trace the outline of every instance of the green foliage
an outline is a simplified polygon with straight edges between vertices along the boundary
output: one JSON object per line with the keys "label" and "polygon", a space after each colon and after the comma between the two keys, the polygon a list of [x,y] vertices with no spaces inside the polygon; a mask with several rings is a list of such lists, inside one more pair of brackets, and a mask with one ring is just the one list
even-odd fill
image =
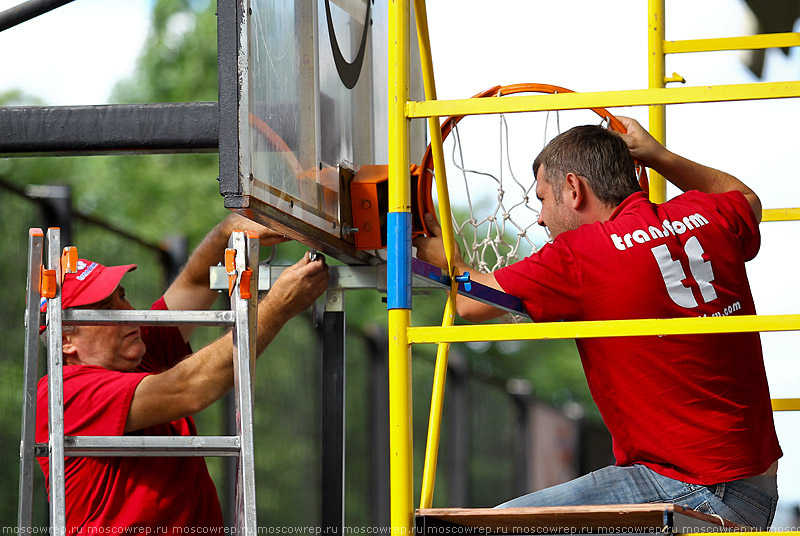
{"label": "green foliage", "polygon": [[[156,243],[171,235],[185,235],[192,248],[226,213],[217,186],[218,159],[216,154],[174,154],[170,155],[0,159],[0,177],[22,188],[40,184],[67,184],[71,186],[76,211],[96,217],[145,240]],[[310,319],[305,315],[289,323],[258,363],[256,383],[256,425],[260,525],[313,525],[319,521],[319,359]],[[159,0],[154,4],[151,34],[139,60],[135,76],[116,86],[112,100],[120,103],[217,101],[216,17],[214,1]],[[461,352],[473,377],[483,385],[475,412],[499,428],[494,434],[508,447],[512,439],[503,420],[513,413],[504,383],[511,378],[529,378],[537,395],[558,404],[572,399],[591,404],[572,342],[542,341],[536,342],[454,346],[454,352]],[[3,243],[13,245],[0,260],[3,276],[14,284],[0,287],[1,312],[11,328],[2,330],[0,356],[0,427],[3,431],[0,454],[13,461],[17,457],[21,392],[22,319],[25,241],[29,225],[45,226],[35,204],[20,205],[20,198],[0,189],[0,209],[4,213]],[[375,290],[348,292],[346,299],[348,329],[347,418],[348,449],[347,474],[348,525],[370,524],[368,403],[370,355],[358,334],[387,328],[386,305]],[[103,262],[141,262],[140,277],[151,281],[129,293],[142,308],[160,295],[157,260],[139,260],[145,253],[112,238],[94,237],[99,232],[83,229],[79,251],[90,251]],[[419,487],[435,346],[424,345],[413,348],[415,452],[415,481]],[[497,455],[483,453],[471,462],[470,477],[481,484],[481,492],[472,499],[488,504],[497,495],[507,496],[511,457],[501,461]],[[413,322],[417,325],[440,325],[445,293],[436,291],[414,294]],[[0,465],[0,477],[8,499],[0,502],[0,524],[12,526],[16,515],[16,463]],[[197,417],[202,434],[224,434],[221,405],[214,405]],[[292,264],[308,249],[296,242],[279,245],[273,263]],[[449,479],[439,478],[436,505],[448,506]],[[0,106],[32,101],[16,91],[0,95]],[[219,330],[202,330],[192,343],[198,348],[219,334]],[[208,460],[220,490],[225,460]],[[448,470],[448,462],[442,461],[440,472]],[[475,426],[489,431],[488,424]]]}
{"label": "green foliage", "polygon": [[154,7],[150,40],[140,59],[134,78],[118,85],[114,93],[119,102],[184,102],[217,100],[217,70],[215,2],[180,0],[159,0]]}

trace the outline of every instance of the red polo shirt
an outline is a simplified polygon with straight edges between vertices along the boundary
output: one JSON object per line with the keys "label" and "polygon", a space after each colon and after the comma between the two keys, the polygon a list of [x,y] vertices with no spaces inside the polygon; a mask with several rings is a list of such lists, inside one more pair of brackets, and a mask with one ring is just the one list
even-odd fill
{"label": "red polo shirt", "polygon": [[[651,203],[642,192],[627,197],[608,221],[589,224],[563,234],[526,259],[495,272],[497,281],[506,292],[520,297],[534,321],[624,319],[751,315],[756,313],[744,264],[755,256],[760,246],[759,226],[746,199],[739,191],[716,195],[689,192],[660,205]],[[782,455],[776,436],[758,332],[729,334],[591,338],[576,341],[591,393],[613,438],[617,465],[642,464],[669,478],[707,485],[760,474]]]}
{"label": "red polo shirt", "polygon": [[[117,530],[127,527],[158,529],[169,535],[168,527],[223,527],[221,507],[203,457],[143,457],[66,457],[65,462],[65,479],[67,535],[82,533],[87,527]],[[176,327],[142,326],[142,338],[148,350],[136,372],[122,373],[94,366],[74,365],[64,367],[64,414],[65,436],[110,436],[133,435],[158,436],[183,436],[196,435],[195,423],[190,417],[124,434],[124,427],[132,398],[139,381],[150,373],[157,373],[167,369],[191,352]],[[47,377],[43,377],[38,386],[36,442],[48,441],[48,426]],[[49,491],[49,458],[39,459]],[[152,309],[167,309],[161,298]]]}

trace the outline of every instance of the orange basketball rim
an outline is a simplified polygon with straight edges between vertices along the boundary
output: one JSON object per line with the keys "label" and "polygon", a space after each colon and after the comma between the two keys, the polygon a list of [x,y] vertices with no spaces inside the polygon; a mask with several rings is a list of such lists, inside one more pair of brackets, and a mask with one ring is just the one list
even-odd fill
{"label": "orange basketball rim", "polygon": [[[416,205],[421,216],[428,212],[436,214],[432,195],[434,172],[433,155],[429,144],[418,169],[419,175],[419,181],[416,190]],[[542,93],[547,94],[574,93],[574,91],[558,86],[548,84],[528,83],[522,83],[502,86],[498,85],[483,91],[473,96],[473,98],[500,97],[521,93]],[[620,121],[604,108],[589,108],[608,122],[608,128],[620,133],[625,133],[626,129]],[[441,126],[442,140],[446,139],[455,125],[465,117],[464,115],[447,117]],[[644,167],[637,162],[637,172],[639,183],[644,191],[648,192],[648,182]],[[429,235],[424,219],[420,217],[422,227],[425,234]]]}

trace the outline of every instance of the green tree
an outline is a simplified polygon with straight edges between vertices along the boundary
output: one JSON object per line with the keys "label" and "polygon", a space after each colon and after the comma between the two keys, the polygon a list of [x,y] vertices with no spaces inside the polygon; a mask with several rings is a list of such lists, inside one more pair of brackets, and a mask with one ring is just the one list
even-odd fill
{"label": "green tree", "polygon": [[[217,186],[218,162],[217,154],[173,154],[157,155],[0,159],[0,177],[21,188],[37,184],[61,183],[72,186],[75,210],[108,222],[153,243],[172,235],[186,235],[191,248],[226,214]],[[289,323],[257,366],[257,460],[260,525],[316,525],[319,518],[319,370],[315,334],[308,314]],[[158,0],[153,7],[151,34],[133,77],[118,84],[111,101],[120,103],[217,101],[216,4],[208,1]],[[349,292],[346,298],[348,328],[347,419],[348,449],[347,524],[364,525],[370,523],[367,454],[369,450],[366,403],[369,384],[367,348],[356,334],[387,328],[386,306],[377,291]],[[538,396],[557,404],[573,399],[591,405],[573,342],[541,341],[516,344],[460,345],[472,375],[502,394],[502,386],[511,378],[530,378]],[[30,225],[42,225],[36,206],[3,191],[0,200],[8,231],[0,240],[13,245],[13,254],[0,257],[1,273],[16,284],[1,289],[4,317],[20,319],[23,306],[20,282],[24,280],[24,237]],[[5,388],[0,391],[0,425],[5,439],[0,444],[7,459],[15,459],[19,424],[21,329],[4,330],[0,360],[0,380]],[[430,344],[414,348],[416,483],[421,482],[420,473],[435,348]],[[416,325],[439,325],[445,300],[444,291],[415,294],[413,320]],[[112,249],[111,238],[92,237],[86,248],[106,263],[139,261],[137,253],[124,247]],[[7,501],[0,501],[0,523],[11,526],[16,515],[16,466],[0,465],[0,478],[8,492]],[[202,434],[222,434],[224,408],[216,404],[197,419]],[[292,264],[307,248],[295,242],[279,245],[273,263]],[[472,475],[491,475],[510,468],[490,457],[473,461]],[[164,288],[143,284],[136,305],[143,308]],[[0,96],[0,105],[30,103],[30,99],[15,92]],[[498,419],[508,413],[510,401],[491,396]],[[211,472],[221,487],[224,461],[210,460]],[[205,328],[193,342],[196,348],[219,333]],[[447,481],[441,478],[436,503],[447,504]],[[154,279],[155,272],[141,268],[138,280]],[[498,487],[507,484],[498,477]]]}

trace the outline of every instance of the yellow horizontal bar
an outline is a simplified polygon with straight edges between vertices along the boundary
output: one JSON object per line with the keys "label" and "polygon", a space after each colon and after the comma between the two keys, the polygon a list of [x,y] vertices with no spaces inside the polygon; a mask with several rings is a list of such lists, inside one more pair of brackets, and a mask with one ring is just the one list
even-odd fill
{"label": "yellow horizontal bar", "polygon": [[738,37],[705,39],[672,41],[664,41],[664,54],[703,52],[734,50],[746,50],[800,46],[800,33],[791,32],[789,33],[777,33]]}
{"label": "yellow horizontal bar", "polygon": [[519,340],[566,339],[599,337],[671,335],[695,333],[717,333],[787,331],[800,330],[800,314],[790,315],[753,315],[718,317],[584,321],[515,324],[486,324],[464,325],[448,327],[436,326],[408,328],[409,343],[414,344],[426,343]]}
{"label": "yellow horizontal bar", "polygon": [[747,100],[800,97],[800,81],[778,82],[724,85],[712,86],[660,88],[603,92],[544,94],[505,97],[501,98],[480,98],[449,100],[411,101],[406,103],[406,115],[410,118],[419,118],[437,116],[509,113],[532,111],[582,109],[598,107],[615,107]]}
{"label": "yellow horizontal bar", "polygon": [[775,411],[800,411],[800,398],[789,398],[785,399],[772,399],[772,409]]}
{"label": "yellow horizontal bar", "polygon": [[800,220],[800,208],[785,208],[781,209],[762,209],[762,221],[766,222],[769,221],[795,221]]}

